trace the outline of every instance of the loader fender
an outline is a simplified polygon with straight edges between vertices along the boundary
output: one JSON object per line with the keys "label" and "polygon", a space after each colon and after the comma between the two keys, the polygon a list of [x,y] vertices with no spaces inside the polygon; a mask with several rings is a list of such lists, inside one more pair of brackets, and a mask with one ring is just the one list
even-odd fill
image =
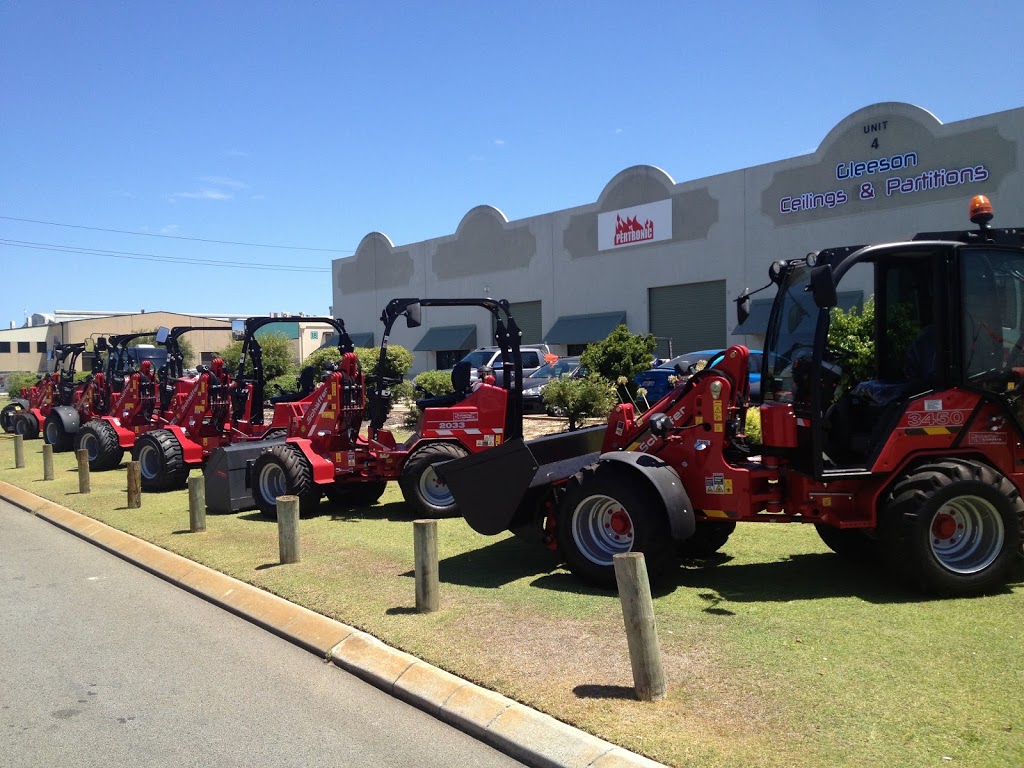
{"label": "loader fender", "polygon": [[183,460],[185,464],[190,465],[201,464],[203,460],[203,450],[202,446],[190,438],[182,428],[177,425],[172,424],[162,427],[171,432],[179,443],[182,449]]}
{"label": "loader fender", "polygon": [[311,465],[314,483],[318,485],[333,484],[336,478],[335,468],[332,463],[316,453],[312,446],[312,441],[305,438],[291,438],[287,440],[288,444],[295,446],[300,450]]}
{"label": "loader fender", "polygon": [[77,432],[80,426],[80,413],[72,407],[68,406],[57,406],[51,410],[51,414],[56,414],[61,421],[64,432],[71,435]]}
{"label": "loader fender", "polygon": [[601,454],[599,461],[620,464],[637,479],[646,482],[656,491],[663,502],[669,519],[672,538],[678,541],[688,539],[695,532],[695,518],[691,502],[675,469],[657,457],[645,453],[626,451]]}

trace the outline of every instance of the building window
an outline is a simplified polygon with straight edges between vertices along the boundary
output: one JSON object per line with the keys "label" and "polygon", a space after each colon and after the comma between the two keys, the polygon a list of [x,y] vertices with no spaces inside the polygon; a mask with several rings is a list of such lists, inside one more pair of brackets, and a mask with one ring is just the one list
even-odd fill
{"label": "building window", "polygon": [[36,342],[36,352],[43,353],[47,353],[47,343],[44,341]]}
{"label": "building window", "polygon": [[8,341],[0,341],[0,353],[11,353],[11,343]]}
{"label": "building window", "polygon": [[26,341],[18,341],[17,344],[17,349],[18,353],[29,353],[31,350],[31,346],[30,342]]}
{"label": "building window", "polygon": [[470,351],[468,350],[440,350],[436,352],[437,370],[443,370],[450,369]]}
{"label": "building window", "polygon": [[584,343],[585,344],[567,344],[567,356],[578,356],[582,354],[587,349],[588,344]]}

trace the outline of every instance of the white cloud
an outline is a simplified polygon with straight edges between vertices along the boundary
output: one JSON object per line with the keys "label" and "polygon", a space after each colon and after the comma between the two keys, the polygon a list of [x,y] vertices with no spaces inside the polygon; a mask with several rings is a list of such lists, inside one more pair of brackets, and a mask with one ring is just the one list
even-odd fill
{"label": "white cloud", "polygon": [[616,128],[614,131],[615,134],[618,135],[623,133],[624,132],[622,128]]}
{"label": "white cloud", "polygon": [[494,140],[494,144],[497,146],[504,146],[507,142],[503,139],[499,138]]}
{"label": "white cloud", "polygon": [[224,200],[232,198],[231,194],[220,190],[212,189],[202,189],[194,192],[181,192],[170,195],[170,200],[185,199],[214,200]]}
{"label": "white cloud", "polygon": [[160,234],[169,235],[176,234],[179,230],[179,225],[175,224],[169,224],[161,227],[159,231]]}
{"label": "white cloud", "polygon": [[239,158],[248,157],[248,153],[240,150],[231,149],[226,151],[225,155],[229,157],[234,157]]}

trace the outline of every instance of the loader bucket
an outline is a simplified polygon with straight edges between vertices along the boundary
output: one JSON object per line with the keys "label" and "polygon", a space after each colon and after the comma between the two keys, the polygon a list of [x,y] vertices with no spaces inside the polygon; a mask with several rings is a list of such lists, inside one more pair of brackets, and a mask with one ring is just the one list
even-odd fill
{"label": "loader bucket", "polygon": [[518,514],[528,490],[546,487],[564,481],[586,466],[598,460],[605,429],[604,424],[589,428],[544,436],[525,442],[520,438],[512,439],[500,446],[463,458],[437,465],[437,471],[448,486],[462,514],[474,530],[485,535],[495,535],[522,521]]}
{"label": "loader bucket", "polygon": [[472,528],[482,535],[495,535],[507,529],[536,473],[538,465],[531,452],[521,438],[515,438],[497,447],[461,458],[436,465],[436,470],[447,485],[460,511]]}

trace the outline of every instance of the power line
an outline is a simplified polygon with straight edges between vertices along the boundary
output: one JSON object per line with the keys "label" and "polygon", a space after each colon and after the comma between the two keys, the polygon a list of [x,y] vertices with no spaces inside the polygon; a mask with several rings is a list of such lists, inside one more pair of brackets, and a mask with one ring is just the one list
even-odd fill
{"label": "power line", "polygon": [[105,250],[36,242],[0,239],[0,245],[29,249],[90,256],[98,256],[131,260],[186,264],[229,268],[318,273],[331,273],[329,268],[260,263],[242,263],[219,260],[188,257],[170,257],[153,254]]}
{"label": "power line", "polygon": [[0,219],[4,220],[86,230],[93,231],[180,240],[198,242],[288,250],[294,250],[348,254],[355,253],[352,250],[294,246],[219,240],[163,234],[103,228],[46,221],[0,215]]}

